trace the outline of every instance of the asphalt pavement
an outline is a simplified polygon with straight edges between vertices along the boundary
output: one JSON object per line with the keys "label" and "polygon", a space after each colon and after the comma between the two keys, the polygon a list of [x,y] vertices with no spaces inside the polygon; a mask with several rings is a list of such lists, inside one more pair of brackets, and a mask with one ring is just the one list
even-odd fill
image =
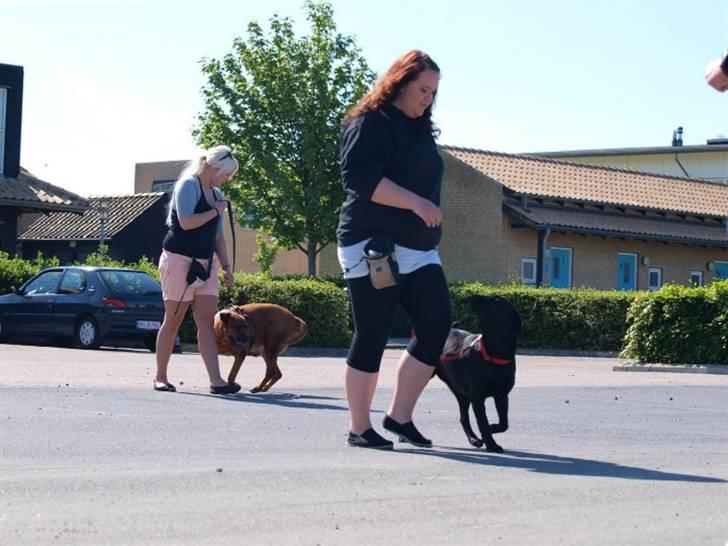
{"label": "asphalt pavement", "polygon": [[[469,446],[459,425],[457,403],[436,378],[423,393],[414,417],[419,429],[436,443],[431,450],[397,444],[391,453],[346,446],[347,408],[342,383],[344,360],[337,352],[301,351],[281,359],[283,378],[269,393],[210,396],[203,366],[197,354],[173,355],[169,379],[178,386],[177,394],[152,391],[154,356],[146,351],[104,349],[96,351],[0,344],[0,544],[316,544],[679,545],[725,545],[728,537],[728,375],[614,372],[615,358],[519,355],[517,383],[511,397],[511,429],[496,438],[507,452],[493,455]],[[372,417],[378,430],[391,398],[395,366],[401,350],[386,351]],[[245,362],[238,379],[248,389],[262,379],[264,365],[258,357]],[[225,372],[233,360],[223,356]]]}

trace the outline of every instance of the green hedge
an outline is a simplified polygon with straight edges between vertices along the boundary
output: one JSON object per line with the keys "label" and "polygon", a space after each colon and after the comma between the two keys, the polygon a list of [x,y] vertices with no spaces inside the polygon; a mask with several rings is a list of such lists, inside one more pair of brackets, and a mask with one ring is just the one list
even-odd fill
{"label": "green hedge", "polygon": [[39,253],[35,260],[25,260],[15,257],[11,258],[8,253],[0,252],[0,294],[10,293],[13,288],[19,288],[26,281],[43,269],[49,267],[57,266],[60,263],[56,257],[45,258]]}
{"label": "green hedge", "polygon": [[635,292],[601,291],[589,289],[539,289],[516,286],[492,287],[476,283],[456,283],[451,286],[453,316],[461,328],[477,332],[478,326],[477,316],[470,307],[468,300],[473,295],[498,295],[508,299],[518,310],[522,318],[523,328],[519,346],[529,348],[618,351],[621,347],[626,328],[626,314],[635,296]]}
{"label": "green hedge", "polygon": [[300,346],[321,347],[342,347],[348,345],[352,335],[349,317],[348,299],[346,293],[334,283],[310,278],[290,278],[282,279],[272,278],[262,274],[253,275],[240,273],[235,275],[235,284],[232,290],[222,290],[220,301],[221,307],[229,303],[239,304],[265,302],[279,304],[306,321],[309,333],[299,344]]}
{"label": "green hedge", "polygon": [[728,281],[720,281],[703,288],[688,288],[677,285],[666,286],[657,292],[640,294],[636,299],[627,316],[628,329],[624,341],[622,356],[645,362],[699,364],[704,363],[728,364]]}
{"label": "green hedge", "polygon": [[[511,300],[523,318],[523,331],[519,346],[529,348],[622,351],[622,356],[648,362],[683,363],[728,363],[728,280],[702,288],[687,288],[673,284],[653,293],[616,291],[540,289],[512,286],[495,287],[474,283],[452,283],[450,287],[454,318],[462,328],[477,332],[478,320],[468,303],[472,295],[499,295]],[[343,279],[335,277],[320,280],[290,275],[281,278],[237,273],[233,290],[222,289],[220,305],[265,302],[281,304],[308,323],[309,334],[299,345],[321,347],[344,347],[349,344],[352,333],[351,315]],[[58,265],[58,259],[39,256],[34,260],[21,260],[0,252],[0,293],[7,293],[44,268]],[[115,262],[102,252],[90,255],[86,265],[138,268],[158,279],[157,266],[145,259],[135,263]],[[409,337],[410,323],[403,311],[398,309],[391,334],[398,337]],[[183,341],[195,341],[196,333],[190,313],[185,320],[180,334]]]}

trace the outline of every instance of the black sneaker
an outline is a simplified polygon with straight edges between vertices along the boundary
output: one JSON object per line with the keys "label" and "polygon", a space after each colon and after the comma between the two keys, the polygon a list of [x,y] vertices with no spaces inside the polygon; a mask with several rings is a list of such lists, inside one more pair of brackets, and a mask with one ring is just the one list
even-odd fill
{"label": "black sneaker", "polygon": [[426,438],[417,430],[412,421],[402,424],[399,423],[387,415],[383,421],[383,427],[387,430],[399,436],[400,442],[407,442],[415,446],[428,448],[432,447],[432,442],[430,439]]}
{"label": "black sneaker", "polygon": [[241,386],[236,383],[227,383],[226,385],[220,386],[210,386],[210,394],[234,394],[241,390]]}
{"label": "black sneaker", "polygon": [[355,447],[360,447],[376,449],[389,450],[393,449],[393,443],[379,435],[372,427],[359,435],[349,432],[347,440],[348,444]]}

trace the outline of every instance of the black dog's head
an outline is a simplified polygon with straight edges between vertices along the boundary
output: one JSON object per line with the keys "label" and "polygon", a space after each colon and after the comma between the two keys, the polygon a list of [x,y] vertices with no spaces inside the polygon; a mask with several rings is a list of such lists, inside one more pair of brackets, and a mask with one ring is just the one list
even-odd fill
{"label": "black dog's head", "polygon": [[521,317],[513,305],[507,300],[499,296],[474,296],[470,302],[472,308],[479,317],[479,328],[483,338],[483,342],[489,353],[496,358],[513,360],[516,350],[517,338],[521,331]]}

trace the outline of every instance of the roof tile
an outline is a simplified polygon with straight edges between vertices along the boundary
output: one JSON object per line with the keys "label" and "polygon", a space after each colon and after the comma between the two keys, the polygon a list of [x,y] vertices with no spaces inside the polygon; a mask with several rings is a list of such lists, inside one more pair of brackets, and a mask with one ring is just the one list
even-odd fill
{"label": "roof tile", "polygon": [[446,152],[517,193],[542,197],[647,209],[724,217],[728,215],[728,185],[714,182],[575,163],[524,155],[517,155],[450,146],[442,146]]}

